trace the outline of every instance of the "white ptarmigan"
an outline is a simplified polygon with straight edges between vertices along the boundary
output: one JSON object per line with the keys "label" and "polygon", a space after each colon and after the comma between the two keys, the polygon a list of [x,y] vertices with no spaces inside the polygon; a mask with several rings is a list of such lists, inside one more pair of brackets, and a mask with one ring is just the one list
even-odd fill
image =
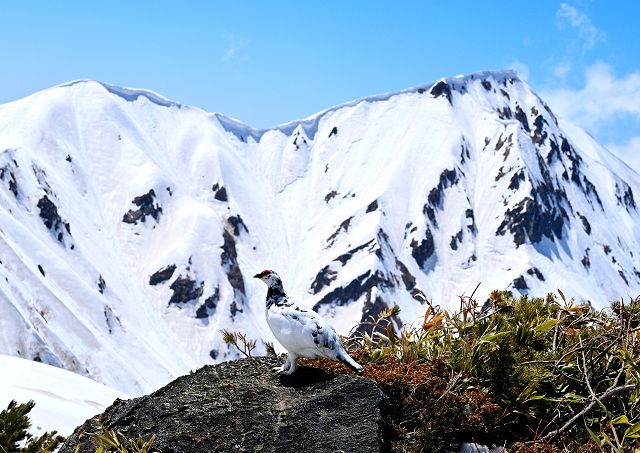
{"label": "white ptarmigan", "polygon": [[353,360],[344,349],[341,341],[334,328],[325,321],[320,315],[313,311],[304,309],[293,303],[285,293],[281,280],[277,273],[270,270],[265,270],[253,277],[264,281],[268,288],[266,299],[266,314],[267,322],[275,337],[288,353],[286,361],[277,371],[288,376],[297,370],[297,357],[314,358],[323,357],[340,361],[355,371],[361,372],[363,367]]}

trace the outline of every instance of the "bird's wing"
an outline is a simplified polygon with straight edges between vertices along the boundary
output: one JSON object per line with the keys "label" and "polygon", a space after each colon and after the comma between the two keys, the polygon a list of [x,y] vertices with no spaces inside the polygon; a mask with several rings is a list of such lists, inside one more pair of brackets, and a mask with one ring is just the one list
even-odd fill
{"label": "bird's wing", "polygon": [[318,314],[314,311],[303,309],[294,305],[288,306],[281,305],[270,308],[268,314],[268,320],[274,334],[278,340],[287,350],[304,356],[306,352],[313,352],[319,356],[334,358],[337,352],[342,349],[341,341],[334,329]]}

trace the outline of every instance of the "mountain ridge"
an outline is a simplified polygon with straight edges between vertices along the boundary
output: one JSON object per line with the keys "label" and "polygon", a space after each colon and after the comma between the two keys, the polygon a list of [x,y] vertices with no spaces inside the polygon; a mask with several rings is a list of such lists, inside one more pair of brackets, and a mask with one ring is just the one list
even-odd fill
{"label": "mountain ridge", "polygon": [[521,293],[545,293],[558,287],[580,300],[602,305],[612,299],[640,292],[640,261],[633,252],[640,242],[639,216],[634,195],[640,188],[639,176],[578,129],[558,121],[546,104],[509,70],[440,79],[430,85],[352,101],[270,129],[257,130],[224,116],[180,104],[149,91],[120,88],[92,81],[76,81],[0,106],[0,290],[0,322],[11,326],[0,339],[0,353],[40,360],[81,373],[135,396],[206,362],[228,360],[237,355],[223,343],[219,329],[244,330],[254,339],[274,340],[264,320],[264,289],[249,278],[258,270],[268,267],[280,272],[289,296],[329,317],[340,333],[346,334],[360,321],[398,302],[403,322],[419,322],[426,307],[412,297],[419,292],[438,305],[455,306],[458,295],[482,284],[476,295],[481,301],[492,289],[509,289]]}
{"label": "mountain ridge", "polygon": [[498,80],[508,78],[516,80],[520,80],[515,70],[483,70],[468,74],[441,78],[435,81],[400,90],[366,96],[337,104],[303,118],[282,123],[274,126],[263,128],[256,128],[241,120],[218,112],[212,112],[199,106],[184,104],[170,99],[154,91],[143,88],[132,88],[111,84],[97,79],[87,78],[68,81],[40,91],[26,97],[9,102],[8,104],[20,101],[47,91],[71,86],[84,83],[95,83],[101,85],[108,91],[128,101],[134,101],[141,95],[156,104],[165,107],[173,106],[181,108],[189,108],[201,110],[217,118],[223,125],[227,124],[230,132],[237,128],[248,130],[248,134],[257,141],[266,132],[278,130],[288,135],[292,134],[298,126],[311,125],[315,123],[324,115],[346,107],[352,107],[362,102],[374,102],[385,101],[392,97],[406,94],[421,93],[430,89],[438,83],[443,82],[450,85],[463,84],[467,81],[490,76]]}

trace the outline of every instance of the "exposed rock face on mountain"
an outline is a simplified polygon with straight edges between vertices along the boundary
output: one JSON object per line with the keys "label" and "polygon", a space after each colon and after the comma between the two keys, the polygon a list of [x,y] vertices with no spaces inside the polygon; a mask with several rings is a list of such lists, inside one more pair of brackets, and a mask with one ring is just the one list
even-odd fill
{"label": "exposed rock face on mountain", "polygon": [[70,436],[60,451],[66,453],[94,451],[96,446],[92,435],[86,433],[100,432],[100,425],[123,433],[130,438],[158,436],[155,446],[165,453],[240,452],[384,452],[385,443],[382,416],[383,394],[374,382],[354,375],[330,375],[319,369],[303,367],[291,377],[280,376],[270,369],[279,362],[267,359],[246,359],[203,368],[192,374],[179,378],[151,395],[125,401],[118,400],[101,415],[89,420]]}
{"label": "exposed rock face on mountain", "polygon": [[358,100],[273,129],[259,131],[227,117],[171,102],[149,91],[120,88],[93,81],[78,81],[50,89],[0,108],[0,353],[41,361],[84,374],[131,395],[144,394],[207,362],[228,360],[238,356],[222,340],[220,329],[242,330],[258,341],[258,353],[273,339],[264,319],[264,286],[249,277],[267,267],[281,274],[288,294],[305,307],[317,309],[345,335],[361,320],[397,302],[404,323],[419,320],[426,308],[412,296],[419,291],[438,305],[455,306],[459,295],[482,283],[475,296],[482,301],[495,288],[542,295],[559,287],[568,295],[599,305],[640,292],[640,215],[637,205],[640,177],[582,131],[556,118],[546,104],[511,72],[485,72],[452,78],[402,92]]}

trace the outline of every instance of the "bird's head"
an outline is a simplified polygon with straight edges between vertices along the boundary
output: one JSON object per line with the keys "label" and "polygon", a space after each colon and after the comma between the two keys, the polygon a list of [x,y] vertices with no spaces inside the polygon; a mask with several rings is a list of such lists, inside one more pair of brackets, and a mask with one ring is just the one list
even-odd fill
{"label": "bird's head", "polygon": [[276,287],[282,287],[282,283],[280,278],[277,273],[271,270],[265,270],[253,276],[258,279],[262,280],[269,288]]}

